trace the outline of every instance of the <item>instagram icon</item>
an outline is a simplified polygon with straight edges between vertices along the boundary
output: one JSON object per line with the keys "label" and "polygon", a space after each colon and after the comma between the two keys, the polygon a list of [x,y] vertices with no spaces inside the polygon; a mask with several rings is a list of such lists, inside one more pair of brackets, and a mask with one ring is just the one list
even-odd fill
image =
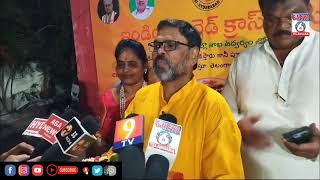
{"label": "instagram icon", "polygon": [[20,165],[19,164],[18,170],[18,174],[21,176],[28,176],[30,173],[30,167],[28,165],[24,164]]}

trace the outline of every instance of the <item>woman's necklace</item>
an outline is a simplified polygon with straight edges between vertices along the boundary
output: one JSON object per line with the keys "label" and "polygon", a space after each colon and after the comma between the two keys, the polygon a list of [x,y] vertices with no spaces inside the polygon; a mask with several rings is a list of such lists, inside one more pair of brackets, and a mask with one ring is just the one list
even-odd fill
{"label": "woman's necklace", "polygon": [[[123,119],[124,119],[125,110],[126,110],[125,106],[125,102],[126,100],[124,87],[122,83],[121,84],[119,96],[120,113],[120,118]],[[144,80],[142,87],[146,86],[147,84]]]}

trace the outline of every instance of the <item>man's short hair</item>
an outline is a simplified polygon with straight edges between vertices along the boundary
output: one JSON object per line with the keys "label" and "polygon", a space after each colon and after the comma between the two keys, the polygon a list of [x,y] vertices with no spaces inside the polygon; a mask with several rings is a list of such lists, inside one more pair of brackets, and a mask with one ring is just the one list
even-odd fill
{"label": "man's short hair", "polygon": [[165,20],[161,20],[157,27],[157,31],[158,31],[166,27],[173,27],[178,28],[180,33],[187,39],[188,43],[191,47],[198,47],[200,50],[201,44],[201,39],[200,34],[191,24],[187,22],[182,20],[172,19],[167,19]]}
{"label": "man's short hair", "polygon": [[[278,3],[282,3],[288,0],[259,0],[259,5],[262,12],[263,12],[264,9],[269,9],[271,10],[274,5]],[[307,6],[310,2],[310,0],[304,0],[304,1]]]}
{"label": "man's short hair", "polygon": [[113,0],[103,0],[104,5],[109,4],[113,4]]}

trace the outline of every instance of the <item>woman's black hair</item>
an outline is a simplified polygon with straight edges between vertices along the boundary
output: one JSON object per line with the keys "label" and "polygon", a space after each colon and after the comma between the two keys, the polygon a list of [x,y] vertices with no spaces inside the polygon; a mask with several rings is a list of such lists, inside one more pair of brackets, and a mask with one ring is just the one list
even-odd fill
{"label": "woman's black hair", "polygon": [[[122,39],[117,45],[115,51],[115,57],[117,61],[121,53],[126,49],[130,48],[133,52],[138,58],[142,63],[143,65],[147,65],[145,64],[148,63],[147,55],[144,47],[141,43],[135,40],[131,39]],[[148,71],[144,73],[144,80],[147,81],[148,79]]]}

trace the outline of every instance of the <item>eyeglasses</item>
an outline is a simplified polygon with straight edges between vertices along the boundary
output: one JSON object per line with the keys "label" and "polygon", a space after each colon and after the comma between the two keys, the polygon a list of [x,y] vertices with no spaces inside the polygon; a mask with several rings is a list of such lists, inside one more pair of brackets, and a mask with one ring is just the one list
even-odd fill
{"label": "eyeglasses", "polygon": [[192,47],[191,45],[183,43],[178,41],[172,40],[167,40],[162,42],[156,41],[148,43],[148,47],[149,46],[153,48],[152,51],[154,52],[158,51],[161,47],[163,47],[165,51],[170,51],[177,50],[175,49],[179,46],[177,45],[182,45],[190,47]]}
{"label": "eyeglasses", "polygon": [[291,24],[291,17],[277,17],[270,15],[265,17],[264,16],[264,21],[270,24],[278,25],[279,23],[283,23],[283,22]]}

